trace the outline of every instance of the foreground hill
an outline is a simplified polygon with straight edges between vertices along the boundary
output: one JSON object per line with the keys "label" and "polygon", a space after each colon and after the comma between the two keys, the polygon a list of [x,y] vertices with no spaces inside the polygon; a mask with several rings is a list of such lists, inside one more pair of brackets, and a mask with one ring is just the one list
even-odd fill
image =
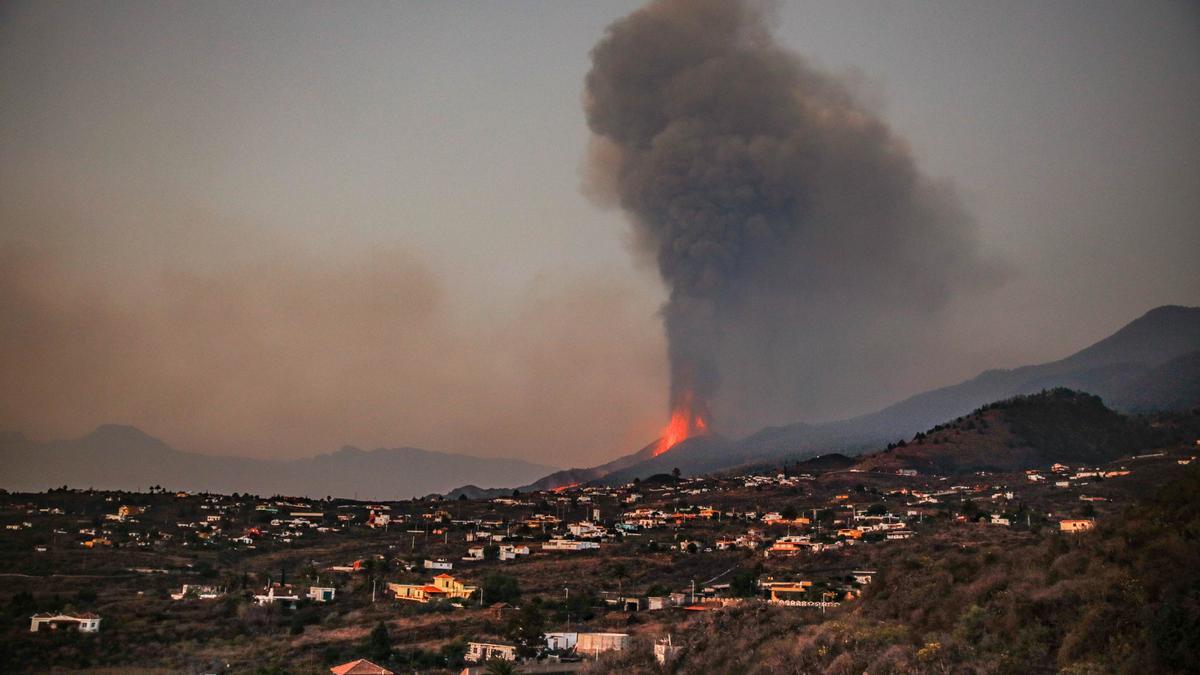
{"label": "foreground hill", "polygon": [[1160,447],[1164,441],[1163,432],[1144,420],[1125,416],[1106,407],[1099,397],[1062,388],[1027,396],[1021,396],[984,406],[970,414],[919,433],[911,440],[888,445],[887,449],[866,456],[854,467],[859,470],[886,471],[909,469],[931,474],[949,474],[979,471],[1010,472],[1057,463],[1093,466]]}
{"label": "foreground hill", "polygon": [[1146,313],[1110,336],[1074,354],[1054,362],[1005,370],[990,370],[962,383],[919,394],[876,412],[846,420],[816,424],[803,423],[767,428],[739,440],[715,437],[690,439],[663,454],[605,474],[601,480],[610,485],[679,468],[685,474],[696,474],[803,457],[830,451],[857,454],[898,438],[907,437],[992,402],[1063,386],[1097,395],[1120,410],[1140,412],[1194,408],[1200,396],[1200,307],[1163,306]]}
{"label": "foreground hill", "polygon": [[552,468],[512,459],[484,458],[407,448],[364,450],[350,447],[309,458],[290,460],[262,460],[181,452],[131,426],[106,425],[81,438],[41,443],[10,435],[0,439],[0,465],[4,466],[0,487],[15,491],[37,491],[64,485],[105,489],[134,489],[158,485],[171,489],[233,493],[280,494],[322,497],[327,495],[366,499],[397,499],[444,491],[463,482],[476,481],[491,484],[524,484]]}
{"label": "foreground hill", "polygon": [[[868,568],[879,571],[852,609],[806,615],[793,608],[745,603],[706,613],[693,624],[674,627],[671,638],[679,653],[669,671],[682,675],[722,672],[762,675],[777,673],[1200,673],[1200,549],[1194,540],[1200,528],[1200,468],[1194,466],[1141,504],[1134,504],[1085,535],[1068,535],[1046,530],[1021,532],[988,525],[968,526],[878,549]],[[651,648],[605,655],[591,672],[659,673]]]}

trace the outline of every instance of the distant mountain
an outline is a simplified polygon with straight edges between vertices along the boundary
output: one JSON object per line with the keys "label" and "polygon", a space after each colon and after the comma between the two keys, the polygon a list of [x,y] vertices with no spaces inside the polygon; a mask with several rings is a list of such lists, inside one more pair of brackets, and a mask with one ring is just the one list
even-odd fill
{"label": "distant mountain", "polygon": [[1120,410],[1141,411],[1194,408],[1200,368],[1190,354],[1200,350],[1200,307],[1163,306],[1146,313],[1110,336],[1066,358],[1048,363],[1005,370],[987,370],[971,380],[918,394],[879,411],[846,420],[815,424],[801,423],[763,429],[737,441],[718,437],[690,438],[664,454],[603,472],[602,483],[615,484],[678,468],[685,474],[697,474],[763,463],[799,459],[826,452],[856,454],[902,438],[963,415],[987,403],[1062,386],[1100,396]]}
{"label": "distant mountain", "polygon": [[1200,351],[1193,351],[1159,366],[1116,389],[1111,396],[1111,403],[1119,409],[1134,412],[1148,412],[1160,410],[1191,410],[1200,408]]}
{"label": "distant mountain", "polygon": [[972,413],[919,433],[909,441],[863,457],[853,468],[870,471],[893,471],[899,469],[912,469],[931,474],[950,474],[980,471],[1011,472],[1058,463],[1093,466],[1158,447],[1164,440],[1163,434],[1143,420],[1127,417],[1106,407],[1098,396],[1060,388],[1026,396],[1020,396],[987,405]]}
{"label": "distant mountain", "polygon": [[[633,454],[621,456],[607,463],[590,468],[574,468],[561,470],[542,477],[531,483],[520,485],[516,488],[521,493],[548,490],[596,481],[615,474],[630,467],[639,465],[653,458],[659,441],[654,441]],[[464,494],[468,499],[493,498],[510,494],[514,488],[481,488],[475,485],[465,485],[449,491],[444,496],[453,500]]]}
{"label": "distant mountain", "polygon": [[82,438],[47,442],[32,442],[15,433],[0,437],[0,465],[6,467],[0,477],[0,487],[11,490],[34,491],[65,485],[109,489],[135,489],[158,485],[169,489],[319,497],[330,496],[366,499],[402,499],[443,491],[466,482],[500,485],[523,484],[554,469],[514,459],[484,458],[407,448],[365,450],[347,447],[333,453],[295,460],[266,460],[206,455],[179,451],[131,426],[104,425]]}

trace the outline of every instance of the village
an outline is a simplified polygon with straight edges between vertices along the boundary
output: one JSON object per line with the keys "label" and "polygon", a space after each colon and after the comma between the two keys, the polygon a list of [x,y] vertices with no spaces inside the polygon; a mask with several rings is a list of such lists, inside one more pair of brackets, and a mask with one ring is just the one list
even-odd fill
{"label": "village", "polygon": [[529,672],[575,672],[613,652],[648,648],[664,666],[684,649],[672,637],[705,613],[750,603],[779,606],[819,621],[857,603],[880,573],[877,551],[943,537],[1072,537],[1084,534],[1150,484],[1160,484],[1194,460],[1185,449],[1124,458],[1103,466],[1046,465],[1012,473],[932,476],[912,470],[862,471],[848,458],[829,456],[754,472],[691,478],[664,474],[618,486],[594,485],[476,500],[437,497],[391,502],[184,493],[162,488],[123,494],[65,487],[42,494],[0,494],[0,577],[5,581],[0,603],[7,609],[6,648],[17,657],[35,652],[66,665],[122,665],[190,671],[240,670],[268,659],[289,672],[393,672],[370,661],[387,657],[419,670],[477,672],[494,660],[519,663]]}

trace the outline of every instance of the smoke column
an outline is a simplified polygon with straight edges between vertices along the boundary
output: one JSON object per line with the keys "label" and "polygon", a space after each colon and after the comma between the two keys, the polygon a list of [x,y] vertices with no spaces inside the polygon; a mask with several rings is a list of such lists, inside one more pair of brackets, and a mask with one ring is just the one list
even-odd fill
{"label": "smoke column", "polygon": [[653,256],[670,295],[662,313],[669,347],[672,427],[682,416],[690,436],[712,422],[724,433],[738,433],[852,404],[875,376],[911,350],[954,290],[974,286],[985,276],[975,252],[972,223],[950,190],[921,176],[906,145],[838,79],[812,67],[774,42],[769,29],[770,12],[762,4],[725,0],[657,0],[611,25],[594,49],[584,97],[588,125],[593,133],[588,172],[606,199],[620,206],[632,223],[637,248]]}

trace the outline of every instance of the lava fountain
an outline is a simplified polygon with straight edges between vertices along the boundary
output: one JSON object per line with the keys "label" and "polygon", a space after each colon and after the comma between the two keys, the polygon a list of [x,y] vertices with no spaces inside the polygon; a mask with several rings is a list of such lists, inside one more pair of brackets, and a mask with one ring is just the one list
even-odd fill
{"label": "lava fountain", "polygon": [[705,411],[694,406],[691,396],[685,396],[673,408],[670,420],[654,450],[654,456],[660,455],[686,439],[707,433],[709,425],[708,415]]}

